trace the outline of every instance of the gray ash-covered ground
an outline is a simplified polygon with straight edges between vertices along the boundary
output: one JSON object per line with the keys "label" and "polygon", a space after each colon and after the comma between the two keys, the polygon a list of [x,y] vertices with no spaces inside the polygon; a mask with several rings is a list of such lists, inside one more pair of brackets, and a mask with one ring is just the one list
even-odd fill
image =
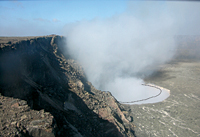
{"label": "gray ash-covered ground", "polygon": [[148,104],[125,106],[129,111],[129,115],[133,117],[133,122],[135,123],[136,129],[135,127],[137,137],[196,137],[200,136],[200,86],[199,82],[200,78],[200,62],[196,61],[190,61],[173,61],[160,67],[160,69],[150,77],[149,77],[144,80],[148,83],[153,83],[162,87],[168,88],[171,92],[170,97],[162,102],[152,104]]}

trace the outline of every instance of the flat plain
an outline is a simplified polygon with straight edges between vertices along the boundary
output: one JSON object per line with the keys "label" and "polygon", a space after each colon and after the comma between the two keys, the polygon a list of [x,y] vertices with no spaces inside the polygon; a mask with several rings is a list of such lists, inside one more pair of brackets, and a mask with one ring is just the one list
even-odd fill
{"label": "flat plain", "polygon": [[189,61],[176,61],[174,60],[164,65],[160,66],[159,70],[149,77],[144,80],[148,83],[152,83],[159,86],[169,89],[171,92],[169,98],[168,98],[162,102],[152,104],[148,104],[125,106],[129,110],[129,114],[133,117],[133,122],[136,127],[135,129],[137,137],[196,137],[200,136],[200,82],[200,62],[188,60]]}

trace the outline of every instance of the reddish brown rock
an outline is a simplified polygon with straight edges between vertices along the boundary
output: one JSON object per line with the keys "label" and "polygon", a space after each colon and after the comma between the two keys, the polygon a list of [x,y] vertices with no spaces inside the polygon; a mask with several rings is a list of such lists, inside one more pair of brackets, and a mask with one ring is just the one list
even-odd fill
{"label": "reddish brown rock", "polygon": [[14,103],[12,106],[11,104],[11,108],[15,107],[13,108],[18,108],[19,107],[19,103]]}

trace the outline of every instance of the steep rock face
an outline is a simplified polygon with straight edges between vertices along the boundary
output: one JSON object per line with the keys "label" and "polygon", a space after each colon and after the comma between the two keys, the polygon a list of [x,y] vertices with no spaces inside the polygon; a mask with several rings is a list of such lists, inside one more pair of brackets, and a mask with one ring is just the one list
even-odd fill
{"label": "steep rock face", "polygon": [[[32,37],[20,38],[20,40],[9,38],[5,44],[6,38],[0,38],[1,47],[0,50],[0,86],[2,107],[0,109],[2,110],[0,115],[4,116],[4,124],[1,125],[1,133],[5,136],[17,135],[18,136],[99,136],[108,137],[134,136],[134,126],[128,121],[124,115],[125,111],[122,107],[109,92],[103,92],[94,88],[90,82],[88,82],[80,65],[66,53],[63,54],[65,42],[64,44],[65,38],[61,36],[53,35],[52,36],[40,37]],[[6,119],[10,111],[6,105],[10,106],[10,100],[15,100],[15,104],[17,111],[12,110],[12,113],[20,114],[20,120],[17,115],[15,119],[11,117]],[[19,110],[20,102],[24,100],[27,102],[27,108],[25,112]],[[35,117],[34,113],[38,113],[43,116],[48,112],[48,117]],[[10,133],[8,132],[13,128],[18,129],[16,132]],[[46,126],[37,126],[39,125],[48,125]],[[12,124],[8,123],[10,122],[15,122]],[[21,124],[15,125],[20,122]]]}

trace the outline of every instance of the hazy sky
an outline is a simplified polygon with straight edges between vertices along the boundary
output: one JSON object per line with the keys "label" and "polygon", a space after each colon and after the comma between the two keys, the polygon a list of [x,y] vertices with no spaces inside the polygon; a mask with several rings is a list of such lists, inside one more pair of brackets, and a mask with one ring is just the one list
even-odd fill
{"label": "hazy sky", "polygon": [[[180,28],[180,30],[186,30],[192,26],[195,31],[200,33],[199,27],[196,26],[199,24],[200,2],[162,1],[142,1],[114,0],[107,1],[105,0],[93,0],[82,1],[76,0],[75,1],[71,0],[47,1],[48,0],[40,1],[24,1],[0,1],[0,36],[15,36],[32,35],[36,35],[63,34],[63,28],[66,24],[80,21],[85,20],[91,20],[97,18],[109,18],[116,15],[128,12],[136,17],[141,19],[153,13],[155,16],[159,15],[160,11],[165,12],[170,16],[175,16],[185,24],[189,24],[184,28]],[[151,16],[148,17],[151,18]]]}
{"label": "hazy sky", "polygon": [[[69,0],[49,1],[0,1],[0,36],[12,36],[35,35],[41,35],[58,34],[63,35],[63,28],[66,24],[80,21],[85,20],[91,20],[97,18],[108,18],[128,11],[130,14],[134,14],[134,16],[141,19],[153,13],[155,16],[159,15],[160,10],[165,11],[170,15],[176,14],[179,18],[187,20],[191,22],[199,19],[199,12],[194,9],[200,7],[199,2],[185,2],[177,1],[179,2],[154,1],[148,2],[121,0],[112,0],[108,1],[92,0],[83,1],[75,0],[76,1]],[[186,14],[193,17],[192,19],[187,19],[183,16]],[[173,11],[170,14],[169,10]],[[152,2],[154,4],[148,4]],[[172,8],[173,10],[169,9]]]}
{"label": "hazy sky", "polygon": [[86,20],[90,20],[94,18],[102,18],[109,17],[122,12],[126,9],[126,1],[118,0],[120,1],[77,1],[67,0],[53,1],[44,1],[0,1],[0,36],[29,35],[48,35],[53,33],[58,34],[62,34],[62,29],[66,23],[71,23],[76,22],[84,19]]}

